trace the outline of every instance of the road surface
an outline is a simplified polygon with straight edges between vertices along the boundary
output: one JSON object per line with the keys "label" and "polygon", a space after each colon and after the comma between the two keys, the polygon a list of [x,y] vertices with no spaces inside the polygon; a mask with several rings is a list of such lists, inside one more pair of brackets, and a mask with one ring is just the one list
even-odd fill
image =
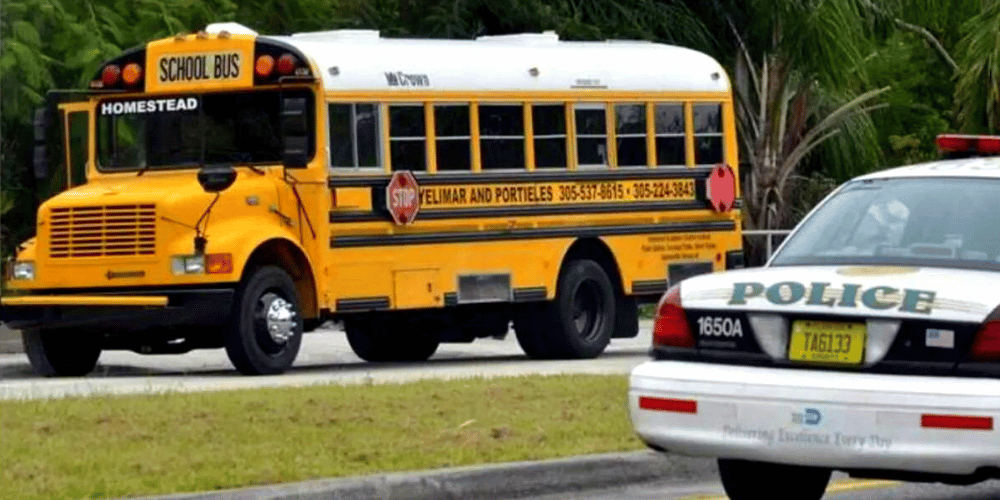
{"label": "road surface", "polygon": [[102,353],[96,370],[86,377],[53,379],[37,377],[32,371],[24,354],[0,354],[0,399],[27,399],[60,397],[76,395],[153,393],[157,392],[240,389],[258,387],[295,386],[331,383],[348,384],[359,383],[401,382],[418,379],[565,373],[626,374],[646,359],[651,340],[651,322],[643,321],[639,336],[632,339],[614,339],[603,355],[593,360],[536,361],[526,358],[511,331],[504,340],[480,339],[468,344],[443,344],[429,361],[420,363],[367,363],[356,356],[350,348],[342,331],[335,325],[305,335],[299,355],[293,367],[283,375],[248,377],[235,372],[223,349],[199,350],[177,355],[142,355],[126,351],[109,351]]}

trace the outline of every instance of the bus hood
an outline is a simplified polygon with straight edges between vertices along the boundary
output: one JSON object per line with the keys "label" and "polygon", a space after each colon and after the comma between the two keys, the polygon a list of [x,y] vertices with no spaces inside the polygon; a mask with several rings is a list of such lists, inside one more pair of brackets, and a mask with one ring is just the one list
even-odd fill
{"label": "bus hood", "polygon": [[936,268],[872,266],[783,266],[747,269],[699,276],[683,281],[680,288],[682,305],[685,309],[746,310],[787,314],[793,313],[899,318],[918,318],[981,323],[1000,302],[1000,272]]}

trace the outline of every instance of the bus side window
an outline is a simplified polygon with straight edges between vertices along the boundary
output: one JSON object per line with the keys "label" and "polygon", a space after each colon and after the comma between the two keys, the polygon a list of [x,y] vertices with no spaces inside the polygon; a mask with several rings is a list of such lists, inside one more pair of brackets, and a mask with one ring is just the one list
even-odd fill
{"label": "bus side window", "polygon": [[532,106],[532,119],[534,139],[535,159],[536,168],[566,168],[566,143],[567,137],[565,108],[563,104],[540,104]]}
{"label": "bus side window", "polygon": [[435,120],[437,167],[438,171],[471,171],[471,144],[469,104],[439,104],[434,106]]}
{"label": "bus side window", "polygon": [[686,161],[685,154],[685,135],[684,112],[683,104],[677,103],[657,104],[655,110],[656,156],[658,165],[684,166]]}
{"label": "bus side window", "polygon": [[606,167],[608,166],[606,109],[603,104],[577,104],[574,110],[575,114],[577,145],[577,155],[578,165],[585,167],[590,166]]}
{"label": "bus side window", "polygon": [[408,170],[421,171],[426,170],[426,134],[423,103],[419,103],[390,105],[389,109],[390,161],[393,170]]}
{"label": "bus side window", "polygon": [[700,165],[721,163],[723,158],[723,146],[721,122],[721,104],[694,104],[693,109],[693,117],[695,148],[695,162]]}
{"label": "bus side window", "polygon": [[380,134],[379,108],[377,104],[371,103],[341,104],[331,103],[328,107],[328,113],[330,144],[330,167],[368,168],[381,167],[379,150]]}
{"label": "bus side window", "polygon": [[479,119],[482,169],[525,169],[526,165],[524,153],[524,140],[523,105],[484,105],[479,105]]}
{"label": "bus side window", "polygon": [[615,107],[617,150],[617,158],[619,167],[646,167],[647,163],[646,130],[646,109],[644,104],[622,104]]}

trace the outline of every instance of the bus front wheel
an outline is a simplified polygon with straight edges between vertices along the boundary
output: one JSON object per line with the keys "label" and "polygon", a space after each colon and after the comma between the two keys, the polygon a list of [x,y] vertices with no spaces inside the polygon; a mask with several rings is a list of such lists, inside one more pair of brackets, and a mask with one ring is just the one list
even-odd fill
{"label": "bus front wheel", "polygon": [[22,330],[22,344],[34,371],[40,375],[49,377],[56,376],[84,376],[93,370],[102,351],[99,337],[85,332],[63,329],[43,329],[34,328]]}
{"label": "bus front wheel", "polygon": [[300,301],[293,281],[283,269],[272,265],[256,269],[240,287],[234,312],[227,329],[224,343],[227,354],[234,366],[244,375],[281,374],[291,366],[299,351],[303,329]]}

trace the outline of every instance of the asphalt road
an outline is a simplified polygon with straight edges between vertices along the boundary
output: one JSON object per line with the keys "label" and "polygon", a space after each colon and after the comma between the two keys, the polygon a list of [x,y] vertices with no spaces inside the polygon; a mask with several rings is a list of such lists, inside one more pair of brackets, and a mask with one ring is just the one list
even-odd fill
{"label": "asphalt road", "polygon": [[[835,474],[823,499],[851,500],[1000,500],[1000,481],[990,481],[969,486],[953,486],[934,483],[910,483],[891,481],[851,479],[842,474]],[[619,500],[625,498],[632,500],[727,500],[720,482],[715,477],[708,480],[702,478],[697,480],[677,480],[647,483],[625,487],[531,497],[531,500]]]}
{"label": "asphalt road", "polygon": [[504,340],[480,339],[468,344],[443,344],[429,361],[421,363],[367,363],[356,356],[350,348],[343,333],[336,325],[305,335],[300,353],[292,369],[280,376],[242,377],[232,366],[222,349],[200,350],[178,355],[142,355],[126,351],[109,351],[102,353],[96,370],[86,377],[50,379],[36,376],[32,371],[24,354],[0,354],[0,399],[27,399],[60,397],[74,395],[151,393],[169,391],[225,390],[258,387],[295,386],[330,383],[350,384],[355,383],[401,382],[415,379],[569,373],[626,374],[646,359],[651,340],[651,322],[644,320],[639,337],[631,339],[614,339],[603,355],[593,360],[536,361],[526,358],[511,331]]}

